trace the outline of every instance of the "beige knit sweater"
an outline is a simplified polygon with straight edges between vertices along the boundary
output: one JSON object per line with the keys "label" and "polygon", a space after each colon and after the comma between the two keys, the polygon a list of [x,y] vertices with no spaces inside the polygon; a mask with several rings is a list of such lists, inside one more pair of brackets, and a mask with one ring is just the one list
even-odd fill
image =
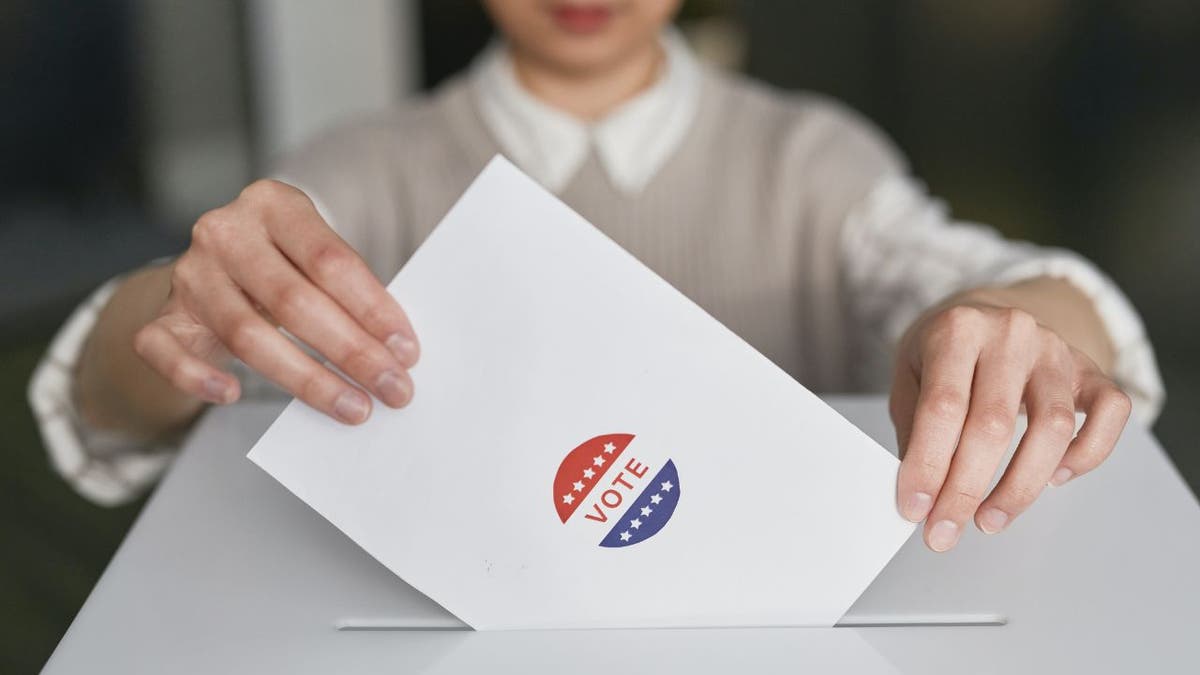
{"label": "beige knit sweater", "polygon": [[[699,112],[684,142],[642,192],[631,197],[615,189],[593,157],[559,195],[566,203],[802,383],[821,391],[854,389],[880,375],[854,368],[864,347],[846,296],[839,263],[840,232],[849,214],[884,174],[903,172],[901,163],[886,142],[850,112],[815,99],[785,97],[745,80],[707,70],[704,77]],[[478,114],[469,81],[457,78],[430,96],[380,117],[335,129],[283,163],[277,175],[312,196],[328,220],[365,258],[378,276],[390,280],[498,148]]]}

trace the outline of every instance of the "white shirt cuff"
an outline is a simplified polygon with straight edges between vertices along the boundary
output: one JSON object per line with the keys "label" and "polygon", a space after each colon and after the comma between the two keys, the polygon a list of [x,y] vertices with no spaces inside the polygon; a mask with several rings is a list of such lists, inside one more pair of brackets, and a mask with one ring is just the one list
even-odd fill
{"label": "white shirt cuff", "polygon": [[52,466],[78,493],[97,504],[116,505],[132,500],[158,479],[174,457],[174,448],[154,444],[119,433],[91,427],[81,418],[75,402],[74,392],[77,366],[87,340],[102,310],[118,287],[120,279],[114,279],[103,285],[73,312],[56,335],[34,372],[28,388],[28,397]]}

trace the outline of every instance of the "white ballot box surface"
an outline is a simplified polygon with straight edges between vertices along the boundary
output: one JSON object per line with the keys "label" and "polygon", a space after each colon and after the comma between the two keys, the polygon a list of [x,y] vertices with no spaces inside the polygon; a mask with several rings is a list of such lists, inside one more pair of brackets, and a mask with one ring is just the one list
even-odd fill
{"label": "white ballot box surface", "polygon": [[344,427],[295,400],[249,453],[254,461],[399,576],[476,629],[834,625],[913,531],[894,506],[897,459],[503,158],[496,158],[488,165],[388,287],[407,310],[423,343],[413,403],[400,411],[377,405],[368,423]]}

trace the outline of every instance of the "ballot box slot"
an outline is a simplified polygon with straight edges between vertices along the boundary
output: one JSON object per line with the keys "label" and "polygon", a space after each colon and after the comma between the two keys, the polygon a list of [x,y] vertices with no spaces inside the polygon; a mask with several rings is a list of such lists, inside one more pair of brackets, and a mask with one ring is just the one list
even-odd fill
{"label": "ballot box slot", "polygon": [[982,627],[1003,626],[1007,624],[1007,617],[999,614],[987,613],[972,614],[964,613],[949,613],[944,614],[880,615],[860,615],[843,617],[835,626],[860,628],[875,627]]}
{"label": "ballot box slot", "polygon": [[[993,613],[950,613],[946,614],[878,615],[845,616],[833,627],[842,628],[930,627],[999,627],[1007,624],[1007,617]],[[471,628],[461,624],[391,619],[349,619],[336,622],[335,627],[337,631],[354,632],[387,631],[465,631]],[[696,627],[697,630],[711,630],[715,628],[737,630],[753,628]]]}
{"label": "ballot box slot", "polygon": [[338,631],[351,632],[388,631],[467,631],[471,628],[448,615],[443,617],[413,618],[341,619],[335,622],[334,626]]}

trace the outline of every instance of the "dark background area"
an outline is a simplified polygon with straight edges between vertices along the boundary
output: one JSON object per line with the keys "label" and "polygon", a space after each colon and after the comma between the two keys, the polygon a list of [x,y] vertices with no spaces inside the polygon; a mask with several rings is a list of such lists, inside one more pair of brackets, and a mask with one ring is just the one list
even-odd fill
{"label": "dark background area", "polygon": [[[885,129],[908,155],[917,174],[963,218],[993,224],[1008,235],[1076,249],[1094,260],[1123,286],[1145,318],[1167,386],[1168,406],[1154,429],[1194,489],[1200,486],[1200,454],[1196,453],[1194,412],[1200,400],[1200,167],[1200,3],[1186,1],[918,1],[775,2],[687,2],[680,22],[747,72],[782,87],[819,90],[849,102]],[[182,249],[189,214],[162,212],[149,185],[156,166],[149,161],[151,89],[138,73],[148,25],[137,1],[0,0],[0,425],[5,468],[0,474],[0,645],[0,672],[34,672],[45,662],[143,503],[112,509],[97,508],[76,495],[51,471],[24,398],[29,375],[57,326],[85,293],[116,272]],[[491,31],[474,0],[425,0],[419,4],[420,82],[428,87],[464,65]],[[208,48],[237,54],[233,85],[213,78],[214,98],[231,89],[242,96],[233,108],[250,139],[258,131],[245,49],[213,39]],[[222,0],[243,40],[246,2]]]}

